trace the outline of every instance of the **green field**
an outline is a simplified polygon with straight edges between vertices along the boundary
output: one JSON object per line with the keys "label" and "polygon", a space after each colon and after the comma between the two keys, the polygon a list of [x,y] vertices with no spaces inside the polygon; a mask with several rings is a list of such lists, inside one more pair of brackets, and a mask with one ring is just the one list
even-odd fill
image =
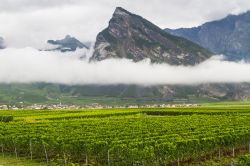
{"label": "green field", "polygon": [[179,165],[208,165],[206,161],[212,161],[218,164],[225,158],[234,158],[249,153],[250,143],[250,106],[247,104],[234,103],[230,104],[225,104],[207,105],[195,108],[188,108],[122,109],[84,110],[12,110],[0,111],[0,154],[16,156],[20,158],[32,159],[53,165],[87,165]]}

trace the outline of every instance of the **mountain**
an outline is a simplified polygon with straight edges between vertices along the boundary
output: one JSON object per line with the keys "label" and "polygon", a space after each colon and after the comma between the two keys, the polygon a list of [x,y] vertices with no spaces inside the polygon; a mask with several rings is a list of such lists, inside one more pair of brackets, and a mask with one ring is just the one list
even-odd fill
{"label": "mountain", "polygon": [[209,22],[197,27],[191,28],[169,29],[165,29],[167,32],[180,37],[183,37],[200,45],[218,54],[224,54],[230,60],[242,60],[240,59],[250,60],[250,46],[249,48],[250,42],[250,11],[239,15],[230,15],[220,20]]}
{"label": "mountain", "polygon": [[[95,45],[95,51],[91,60],[99,61],[111,58],[122,58],[131,59],[135,62],[148,58],[153,62],[160,63],[167,63],[173,65],[194,65],[207,59],[211,56],[210,52],[200,46],[181,37],[176,37],[164,31],[143,18],[137,15],[131,13],[119,7],[115,11],[112,18],[109,22],[109,26],[98,34]],[[118,97],[128,97],[152,99],[164,99],[171,100],[180,99],[193,100],[191,98],[213,100],[233,100],[250,98],[250,84],[203,84],[201,85],[188,86],[180,85],[166,85],[146,87],[133,85],[109,86],[96,86],[88,87],[88,95],[98,95]],[[76,92],[81,93],[86,93],[86,87],[84,92],[79,88],[77,88]]]}
{"label": "mountain", "polygon": [[205,49],[183,38],[171,35],[145,19],[137,15],[131,13],[120,7],[117,7],[115,11],[112,18],[109,22],[109,26],[97,35],[95,46],[95,51],[93,57],[90,59],[98,61],[110,58],[124,58],[131,59],[136,62],[149,58],[151,62],[162,63],[167,63],[173,65],[194,65],[203,61],[209,58],[213,54]]}
{"label": "mountain", "polygon": [[[149,103],[153,104],[171,102],[183,103],[221,101],[250,99],[250,84],[246,83],[238,84],[212,84],[190,85],[168,85],[150,86],[128,85],[94,85],[72,86],[42,83],[35,83],[33,84],[0,84],[0,104],[15,104],[47,103],[52,104],[56,103],[79,104],[86,104],[95,103],[116,105],[139,104]],[[91,59],[93,61],[100,61],[109,58],[124,58],[131,59],[136,62],[148,58],[153,62],[160,63],[167,63],[177,65],[194,65],[210,57],[211,53],[200,46],[183,38],[173,36],[139,16],[131,13],[121,8],[117,8],[114,13],[112,19],[110,20],[108,28],[98,34],[95,46],[95,51]],[[58,46],[58,51],[64,48],[70,48],[66,41],[73,38],[69,36],[62,40],[50,41],[53,45]],[[72,51],[78,47],[76,40],[73,45]],[[189,33],[191,36],[196,33],[198,28]]]}
{"label": "mountain", "polygon": [[4,49],[5,47],[5,43],[3,38],[1,36],[0,39],[0,49]]}
{"label": "mountain", "polygon": [[49,49],[46,50],[51,51],[57,50],[63,52],[72,51],[76,51],[77,48],[81,48],[80,49],[84,48],[89,49],[89,47],[88,47],[84,44],[75,38],[68,35],[63,39],[61,40],[49,40],[46,42],[54,47],[55,48]]}

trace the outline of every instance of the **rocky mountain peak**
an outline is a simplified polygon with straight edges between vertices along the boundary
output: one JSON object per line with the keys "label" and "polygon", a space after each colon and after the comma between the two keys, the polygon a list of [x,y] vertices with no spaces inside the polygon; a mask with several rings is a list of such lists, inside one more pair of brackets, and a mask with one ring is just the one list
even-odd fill
{"label": "rocky mountain peak", "polygon": [[66,35],[65,39],[66,38],[74,38],[70,36],[71,35]]}
{"label": "rocky mountain peak", "polygon": [[119,16],[127,16],[131,15],[131,13],[121,7],[117,7],[115,10],[115,11],[113,15],[113,17],[121,15]]}
{"label": "rocky mountain peak", "polygon": [[72,51],[76,51],[77,48],[84,48],[88,49],[88,47],[84,44],[74,37],[69,36],[71,35],[66,35],[64,39],[58,40],[48,40],[47,43],[55,46],[56,47],[51,50],[48,51],[57,50],[63,52]]}
{"label": "rocky mountain peak", "polygon": [[3,38],[1,36],[0,39],[0,49],[4,49],[5,47],[5,43]]}
{"label": "rocky mountain peak", "polygon": [[112,18],[109,22],[109,26],[98,34],[95,45],[95,51],[91,59],[92,60],[102,60],[110,58],[122,58],[131,59],[136,62],[146,59],[150,59],[154,63],[167,63],[177,65],[193,65],[201,62],[205,60],[211,56],[211,53],[205,49],[183,38],[173,36],[169,34],[157,26],[148,21],[140,16],[133,14],[122,8],[118,7],[115,11]]}

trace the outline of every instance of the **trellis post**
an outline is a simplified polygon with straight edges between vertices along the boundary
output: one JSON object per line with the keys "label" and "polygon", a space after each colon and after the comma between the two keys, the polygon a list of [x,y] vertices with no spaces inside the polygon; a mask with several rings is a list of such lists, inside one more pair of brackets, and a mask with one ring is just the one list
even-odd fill
{"label": "trellis post", "polygon": [[30,159],[33,160],[33,156],[32,147],[32,143],[31,138],[29,143],[30,147]]}
{"label": "trellis post", "polygon": [[44,144],[43,143],[44,153],[45,151],[46,162],[47,166],[49,165],[48,156],[46,148]]}
{"label": "trellis post", "polygon": [[110,166],[110,153],[108,149],[108,166]]}

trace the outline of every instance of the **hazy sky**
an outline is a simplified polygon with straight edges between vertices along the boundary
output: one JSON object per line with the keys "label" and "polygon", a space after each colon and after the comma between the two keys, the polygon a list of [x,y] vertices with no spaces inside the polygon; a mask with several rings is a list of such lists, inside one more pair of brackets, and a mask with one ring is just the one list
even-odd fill
{"label": "hazy sky", "polygon": [[8,45],[12,47],[20,47],[31,46],[39,48],[48,39],[55,39],[62,38],[67,34],[73,35],[83,41],[95,41],[96,34],[107,26],[115,7],[120,6],[132,12],[142,16],[156,24],[162,28],[170,28],[189,27],[196,26],[208,21],[222,18],[229,14],[236,14],[244,12],[250,9],[250,0],[0,0],[0,18],[1,22],[0,31],[0,36],[4,37]]}

